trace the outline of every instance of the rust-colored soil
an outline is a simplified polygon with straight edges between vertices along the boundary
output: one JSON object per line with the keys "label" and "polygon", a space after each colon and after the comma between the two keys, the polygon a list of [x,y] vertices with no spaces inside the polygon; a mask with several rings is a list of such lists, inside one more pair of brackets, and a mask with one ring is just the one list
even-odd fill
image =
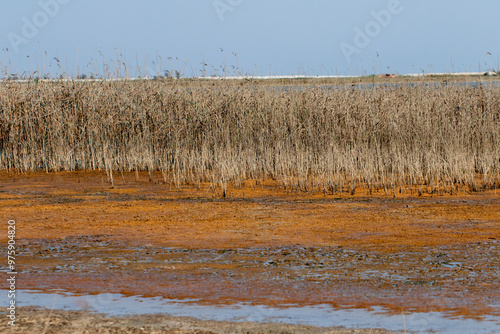
{"label": "rust-colored soil", "polygon": [[420,197],[403,194],[392,196],[362,194],[335,196],[284,191],[271,181],[254,181],[242,188],[231,188],[227,198],[220,198],[207,188],[184,187],[178,190],[162,183],[158,174],[150,182],[147,174],[140,174],[137,181],[134,174],[116,175],[114,189],[107,181],[105,173],[85,172],[19,174],[2,172],[0,176],[0,217],[4,222],[15,218],[19,252],[18,289],[62,289],[81,293],[120,292],[125,294],[198,299],[200,303],[223,303],[250,302],[270,305],[297,304],[329,304],[340,307],[384,306],[391,310],[442,311],[476,317],[488,314],[499,315],[500,287],[499,279],[500,195],[495,192]]}

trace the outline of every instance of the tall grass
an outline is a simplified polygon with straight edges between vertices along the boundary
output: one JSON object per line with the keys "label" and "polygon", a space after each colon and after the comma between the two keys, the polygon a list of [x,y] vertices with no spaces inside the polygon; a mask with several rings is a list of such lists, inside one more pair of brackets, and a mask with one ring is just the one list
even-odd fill
{"label": "tall grass", "polygon": [[500,88],[456,85],[401,85],[397,87],[358,87],[286,89],[222,81],[115,81],[5,82],[0,85],[0,168],[23,171],[106,170],[112,179],[112,171],[162,171],[165,181],[175,184],[210,182],[224,193],[228,184],[241,185],[244,181],[259,178],[273,178],[286,188],[332,193],[353,192],[360,188],[392,194],[403,189],[421,193],[441,191],[453,193],[460,190],[471,191],[500,188]]}

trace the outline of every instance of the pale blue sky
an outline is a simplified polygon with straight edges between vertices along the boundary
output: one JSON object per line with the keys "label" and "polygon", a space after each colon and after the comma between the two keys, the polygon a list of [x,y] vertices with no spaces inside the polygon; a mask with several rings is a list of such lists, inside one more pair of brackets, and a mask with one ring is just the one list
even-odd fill
{"label": "pale blue sky", "polygon": [[[103,59],[114,69],[117,58],[126,59],[129,76],[136,76],[137,61],[145,75],[154,75],[159,70],[178,70],[186,76],[202,75],[204,62],[206,75],[223,74],[224,66],[227,74],[279,75],[294,74],[319,75],[346,74],[368,74],[383,72],[405,73],[454,71],[458,72],[497,69],[500,55],[500,0],[342,0],[125,0],[22,0],[16,1],[2,1],[0,29],[1,64],[10,72],[20,74],[33,71],[57,73],[61,71],[73,75],[77,73],[102,73]],[[60,69],[53,57],[60,59]]]}

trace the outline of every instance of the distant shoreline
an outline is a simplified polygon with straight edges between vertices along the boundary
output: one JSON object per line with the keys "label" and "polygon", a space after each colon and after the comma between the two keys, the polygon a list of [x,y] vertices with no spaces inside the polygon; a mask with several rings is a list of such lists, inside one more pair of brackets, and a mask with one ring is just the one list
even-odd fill
{"label": "distant shoreline", "polygon": [[7,82],[11,81],[20,82],[40,81],[47,82],[72,81],[85,82],[108,81],[163,80],[169,80],[173,81],[182,80],[242,80],[260,81],[287,80],[346,80],[351,79],[360,80],[386,80],[393,81],[394,79],[435,78],[444,79],[451,78],[455,79],[460,78],[472,78],[476,79],[481,78],[488,80],[500,79],[498,72],[490,72],[485,72],[430,73],[415,73],[401,74],[387,73],[368,75],[281,75],[259,76],[248,75],[238,76],[216,76],[194,77],[171,78],[162,76],[152,76],[121,78],[41,78],[33,77],[25,78],[14,76],[1,78],[0,82]]}

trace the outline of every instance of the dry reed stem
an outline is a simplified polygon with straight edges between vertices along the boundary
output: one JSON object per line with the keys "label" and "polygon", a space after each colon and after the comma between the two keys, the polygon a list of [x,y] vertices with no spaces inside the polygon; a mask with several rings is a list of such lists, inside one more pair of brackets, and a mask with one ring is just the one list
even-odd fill
{"label": "dry reed stem", "polygon": [[500,88],[492,86],[439,85],[410,85],[371,87],[275,87],[228,84],[224,82],[193,82],[189,85],[158,81],[118,82],[32,82],[25,83],[5,82],[0,85],[0,168],[25,172],[36,170],[52,171],[105,169],[113,185],[113,171],[149,171],[151,180],[153,171],[162,171],[163,181],[177,187],[186,183],[197,185],[207,181],[223,196],[227,195],[227,184],[241,185],[246,180],[273,178],[286,188],[304,191],[321,191],[328,193],[354,192],[360,187],[393,195],[406,189],[419,194],[496,189],[500,187]]}

